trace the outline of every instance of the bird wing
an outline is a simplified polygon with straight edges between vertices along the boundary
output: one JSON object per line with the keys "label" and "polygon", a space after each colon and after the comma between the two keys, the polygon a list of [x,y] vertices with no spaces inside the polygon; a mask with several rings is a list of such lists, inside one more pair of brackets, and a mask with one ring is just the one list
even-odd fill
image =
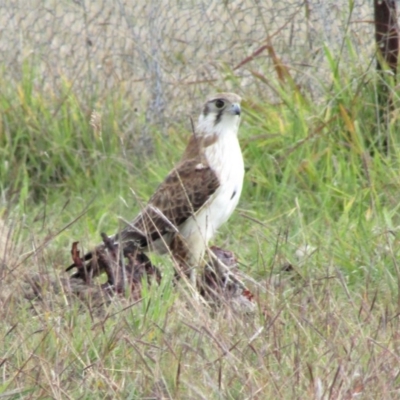
{"label": "bird wing", "polygon": [[169,173],[165,180],[161,183],[151,198],[146,206],[133,222],[119,233],[116,237],[117,241],[124,242],[135,241],[140,247],[144,247],[169,232],[177,231],[178,227],[205,205],[220,185],[219,179],[213,169],[202,163],[197,157],[183,161]]}
{"label": "bird wing", "polygon": [[[220,185],[219,179],[213,169],[202,162],[200,157],[183,160],[171,171],[157,189],[143,210],[131,223],[110,239],[115,243],[123,243],[123,248],[135,247],[145,247],[169,232],[176,232],[179,226],[203,207],[210,199]],[[86,253],[83,260],[89,262],[93,257],[94,252]],[[104,249],[104,243],[97,247],[95,251]],[[67,268],[67,272],[76,266],[75,262]]]}

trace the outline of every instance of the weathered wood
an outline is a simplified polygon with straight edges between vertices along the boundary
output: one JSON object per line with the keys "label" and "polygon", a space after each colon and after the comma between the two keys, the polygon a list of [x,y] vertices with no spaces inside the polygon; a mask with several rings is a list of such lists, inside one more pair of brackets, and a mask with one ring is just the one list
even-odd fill
{"label": "weathered wood", "polygon": [[[381,75],[381,81],[378,87],[378,96],[380,120],[384,123],[383,128],[384,136],[378,137],[376,143],[386,154],[389,149],[389,140],[387,127],[389,126],[390,112],[393,108],[393,103],[389,88],[391,82],[396,83],[396,79],[399,48],[399,27],[397,21],[396,0],[374,0],[375,26],[375,38],[377,50],[377,70]],[[390,77],[389,71],[393,72]]]}
{"label": "weathered wood", "polygon": [[399,27],[397,21],[397,15],[396,0],[374,0],[375,24],[375,38],[379,54],[377,58],[377,66],[378,70],[385,69],[385,66],[389,67],[396,77],[399,51]]}

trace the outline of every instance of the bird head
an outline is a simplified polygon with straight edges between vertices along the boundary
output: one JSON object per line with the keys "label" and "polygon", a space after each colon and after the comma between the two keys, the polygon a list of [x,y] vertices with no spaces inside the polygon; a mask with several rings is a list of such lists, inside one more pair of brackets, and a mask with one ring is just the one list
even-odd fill
{"label": "bird head", "polygon": [[232,93],[219,93],[209,98],[204,105],[203,110],[199,117],[196,133],[205,136],[219,134],[237,134],[240,121],[241,109],[240,105],[241,97]]}

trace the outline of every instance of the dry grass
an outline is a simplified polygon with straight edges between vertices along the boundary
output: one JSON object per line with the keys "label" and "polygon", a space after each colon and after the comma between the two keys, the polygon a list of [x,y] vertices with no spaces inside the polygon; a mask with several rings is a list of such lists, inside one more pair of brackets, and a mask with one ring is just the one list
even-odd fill
{"label": "dry grass", "polygon": [[1,394],[5,397],[44,398],[169,398],[173,399],[250,398],[279,398],[350,399],[359,394],[365,399],[396,398],[399,394],[399,360],[400,340],[396,300],[384,284],[369,287],[368,281],[349,287],[339,270],[328,270],[320,276],[302,278],[293,271],[282,272],[281,276],[251,285],[256,295],[257,313],[239,313],[227,303],[216,309],[210,309],[194,300],[185,288],[172,287],[166,278],[160,287],[152,286],[145,289],[143,299],[136,303],[117,297],[101,305],[89,296],[83,301],[70,296],[63,286],[58,286],[58,292],[50,285],[44,287],[42,299],[22,300],[23,275],[18,278],[19,284],[1,308],[1,334],[3,344],[1,366],[3,381]]}
{"label": "dry grass", "polygon": [[[141,133],[152,140],[152,151],[145,153],[134,135],[147,120],[146,109],[132,113],[132,103],[117,83],[100,99],[85,101],[71,82],[64,82],[48,92],[33,61],[23,64],[22,79],[5,86],[0,96],[0,189],[7,202],[0,225],[0,398],[54,399],[356,399],[398,399],[400,395],[400,316],[399,219],[400,164],[398,86],[387,83],[394,107],[386,125],[377,102],[380,77],[371,70],[372,63],[360,62],[358,47],[345,40],[340,56],[327,46],[318,52],[330,74],[311,77],[318,95],[303,86],[291,66],[278,50],[279,34],[272,45],[264,46],[270,59],[264,70],[255,68],[212,70],[218,83],[184,86],[186,97],[173,97],[187,110],[197,107],[198,91],[235,87],[245,94],[241,140],[246,166],[246,179],[239,208],[212,244],[234,251],[239,259],[240,276],[255,295],[253,312],[222,301],[219,308],[200,303],[186,286],[173,285],[171,260],[155,257],[151,260],[163,270],[161,285],[143,285],[141,301],[125,296],[107,297],[95,287],[86,288],[71,281],[63,269],[70,264],[70,244],[77,239],[84,250],[95,244],[100,232],[115,233],[119,217],[130,220],[181,154],[191,123],[171,121],[163,134],[149,126]],[[389,136],[390,154],[381,152],[378,139]],[[258,88],[252,92],[246,90],[247,72]],[[100,121],[92,127],[89,120],[94,108]],[[271,90],[276,100],[265,100]]]}

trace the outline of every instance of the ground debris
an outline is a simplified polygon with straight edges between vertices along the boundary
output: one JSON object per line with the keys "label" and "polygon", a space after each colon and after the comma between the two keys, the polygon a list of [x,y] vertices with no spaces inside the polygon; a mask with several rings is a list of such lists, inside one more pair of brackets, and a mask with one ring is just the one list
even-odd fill
{"label": "ground debris", "polygon": [[94,286],[109,295],[130,293],[131,297],[136,300],[141,299],[141,291],[142,279],[146,279],[150,285],[154,279],[158,284],[161,279],[161,274],[158,268],[152,264],[149,258],[141,251],[136,247],[130,244],[121,250],[119,244],[114,242],[107,234],[101,233],[103,245],[97,247],[95,252],[80,259],[77,247],[78,242],[73,242],[71,252],[73,265],[67,268],[68,271],[75,267],[77,271],[69,277],[71,281],[82,281],[88,286],[93,287],[93,278],[97,277],[105,273],[107,277],[107,281],[100,285]]}
{"label": "ground debris", "polygon": [[210,303],[217,306],[224,304],[231,305],[236,311],[245,312],[253,312],[255,308],[255,297],[239,277],[238,270],[238,261],[233,252],[216,246],[210,246],[210,259],[206,266],[202,277],[202,281],[199,290],[202,296]]}
{"label": "ground debris", "polygon": [[[107,281],[100,285],[96,285],[97,290],[104,291],[109,295],[129,293],[132,299],[137,300],[141,298],[141,286],[144,278],[150,284],[154,281],[159,284],[162,278],[161,272],[140,249],[130,243],[122,249],[107,234],[101,233],[103,245],[97,247],[95,252],[81,259],[77,247],[78,242],[72,243],[71,254],[74,265],[67,268],[67,272],[73,268],[78,269],[70,277],[70,281],[78,281],[93,289],[93,278],[104,273],[107,277]],[[202,297],[209,303],[214,305],[233,301],[245,304],[245,308],[254,308],[254,296],[237,276],[237,260],[233,252],[212,245],[209,250],[209,260],[198,282],[198,289]],[[179,279],[178,273],[175,279]],[[77,287],[82,288],[82,284]]]}

